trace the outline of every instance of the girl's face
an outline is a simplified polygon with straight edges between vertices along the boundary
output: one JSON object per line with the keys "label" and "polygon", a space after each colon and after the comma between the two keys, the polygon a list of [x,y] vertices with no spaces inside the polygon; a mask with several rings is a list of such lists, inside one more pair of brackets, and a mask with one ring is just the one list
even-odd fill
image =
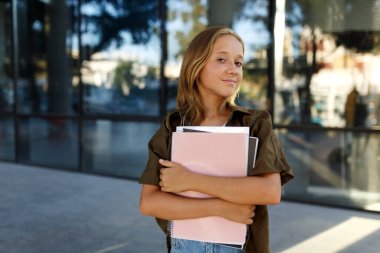
{"label": "girl's face", "polygon": [[220,37],[216,40],[211,54],[204,67],[199,74],[198,87],[203,100],[213,97],[225,100],[233,95],[240,85],[243,74],[242,70],[243,62],[243,44],[233,36],[229,35],[224,36]]}

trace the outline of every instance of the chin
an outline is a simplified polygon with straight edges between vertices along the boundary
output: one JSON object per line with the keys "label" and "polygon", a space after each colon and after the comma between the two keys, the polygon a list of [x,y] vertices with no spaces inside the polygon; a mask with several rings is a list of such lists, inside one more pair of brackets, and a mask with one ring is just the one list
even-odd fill
{"label": "chin", "polygon": [[220,94],[220,97],[226,99],[227,100],[235,94],[236,93],[229,93],[227,94]]}

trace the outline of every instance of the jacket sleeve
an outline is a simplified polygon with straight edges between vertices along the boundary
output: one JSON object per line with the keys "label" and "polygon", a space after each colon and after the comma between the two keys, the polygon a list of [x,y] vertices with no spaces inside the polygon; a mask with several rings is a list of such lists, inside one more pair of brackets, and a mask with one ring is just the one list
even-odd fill
{"label": "jacket sleeve", "polygon": [[160,127],[150,140],[148,146],[148,160],[145,168],[142,174],[139,179],[139,184],[144,184],[159,185],[159,181],[160,169],[162,167],[159,163],[159,159],[165,159],[165,160],[169,159],[169,151],[168,153],[169,145],[169,132],[164,120]]}

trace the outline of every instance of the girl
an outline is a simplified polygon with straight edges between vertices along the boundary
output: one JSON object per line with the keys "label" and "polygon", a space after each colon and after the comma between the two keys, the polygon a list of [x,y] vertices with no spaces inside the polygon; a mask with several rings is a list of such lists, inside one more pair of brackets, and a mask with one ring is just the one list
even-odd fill
{"label": "girl", "polygon": [[[167,234],[168,252],[198,253],[205,252],[235,252],[264,253],[269,252],[268,217],[266,205],[278,204],[281,199],[281,185],[290,180],[293,176],[289,165],[279,142],[273,131],[270,116],[266,111],[250,110],[239,107],[234,103],[243,75],[243,66],[244,46],[241,38],[229,28],[221,27],[210,27],[197,35],[190,44],[184,56],[179,79],[177,99],[177,109],[166,116],[161,127],[152,138],[149,143],[149,157],[146,168],[138,181],[143,184],[141,193],[140,210],[143,214],[155,217],[161,228]],[[235,178],[207,176],[191,172],[179,163],[169,161],[171,136],[177,125],[224,126],[250,126],[250,135],[260,138],[255,168],[250,170],[247,177]],[[175,220],[204,217],[209,216],[219,216],[237,222],[248,225],[248,232],[244,250],[236,249],[216,244],[170,238],[167,229],[167,220]],[[173,194],[190,190],[201,192],[216,197],[211,199],[192,199]]]}

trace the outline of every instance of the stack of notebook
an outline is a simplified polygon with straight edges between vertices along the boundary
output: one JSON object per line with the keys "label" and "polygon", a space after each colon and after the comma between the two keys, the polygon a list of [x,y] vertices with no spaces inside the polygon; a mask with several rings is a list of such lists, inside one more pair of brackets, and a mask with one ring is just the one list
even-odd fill
{"label": "stack of notebook", "polygon": [[[177,127],[177,131],[172,134],[171,155],[171,160],[180,163],[190,170],[194,172],[207,175],[231,177],[238,177],[247,176],[247,170],[254,167],[258,142],[257,138],[249,136],[249,127]],[[246,225],[228,220],[221,217],[205,217],[203,218],[180,220],[173,220],[171,223],[171,237],[176,238],[208,242],[224,244],[236,247],[242,248],[245,242],[246,236]],[[197,192],[190,191],[179,193],[183,196],[195,198],[211,198],[212,196]]]}

